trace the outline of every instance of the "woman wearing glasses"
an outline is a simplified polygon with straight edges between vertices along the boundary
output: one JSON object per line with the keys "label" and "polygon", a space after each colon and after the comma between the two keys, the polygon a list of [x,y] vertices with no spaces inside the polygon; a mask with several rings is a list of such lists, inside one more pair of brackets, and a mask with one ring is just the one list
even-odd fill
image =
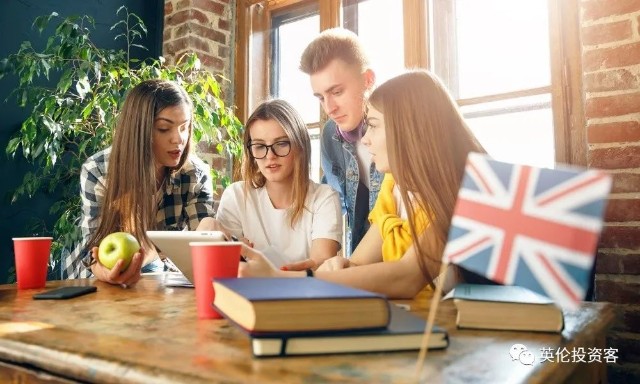
{"label": "woman wearing glasses", "polygon": [[[384,294],[390,298],[412,298],[428,284],[432,284],[441,268],[441,260],[467,157],[470,152],[484,152],[483,148],[468,128],[453,98],[438,78],[426,70],[414,70],[392,78],[375,89],[368,100],[367,122],[368,128],[362,141],[372,155],[372,160],[379,171],[392,174],[398,188],[399,200],[405,208],[412,242],[397,261],[387,262],[380,249],[383,240],[369,241],[366,236],[353,254],[356,263],[339,257],[330,260],[315,272],[285,272],[274,269],[259,252],[243,246],[242,254],[249,260],[240,266],[239,275],[243,277],[304,277],[312,275],[320,279]],[[450,288],[461,277],[453,267],[443,276],[446,288]]]}
{"label": "woman wearing glasses", "polygon": [[[230,233],[250,244],[265,255],[276,267],[286,269],[289,264],[309,260],[313,267],[317,267],[325,260],[336,255],[341,246],[342,232],[342,216],[338,194],[328,186],[315,183],[309,177],[311,146],[307,128],[300,116],[290,104],[282,100],[270,100],[260,104],[246,121],[244,136],[245,151],[243,155],[242,172],[243,181],[234,183],[225,189],[222,195],[216,218]],[[209,220],[203,220],[199,229],[208,229]]]}

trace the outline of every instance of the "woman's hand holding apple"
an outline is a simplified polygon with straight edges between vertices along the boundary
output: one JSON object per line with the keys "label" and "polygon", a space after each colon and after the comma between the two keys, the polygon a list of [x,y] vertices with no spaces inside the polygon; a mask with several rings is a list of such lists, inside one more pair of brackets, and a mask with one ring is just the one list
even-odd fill
{"label": "woman's hand holding apple", "polygon": [[110,269],[103,265],[99,260],[99,250],[97,246],[92,249],[92,256],[96,262],[91,265],[91,271],[98,280],[121,286],[125,288],[133,285],[139,281],[141,277],[141,269],[144,258],[145,252],[143,248],[134,254],[129,265],[125,266],[125,261],[121,259],[116,262],[114,266]]}

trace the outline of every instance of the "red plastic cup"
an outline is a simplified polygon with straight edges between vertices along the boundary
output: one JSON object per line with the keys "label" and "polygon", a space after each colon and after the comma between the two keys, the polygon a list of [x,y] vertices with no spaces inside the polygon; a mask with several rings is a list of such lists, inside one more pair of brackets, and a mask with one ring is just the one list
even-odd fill
{"label": "red plastic cup", "polygon": [[13,238],[17,284],[18,289],[36,289],[45,287],[52,240],[52,237],[28,237],[24,238]]}
{"label": "red plastic cup", "polygon": [[241,250],[241,242],[190,242],[195,290],[198,314],[198,318],[203,319],[219,319],[223,317],[213,308],[213,303],[215,296],[212,280],[216,278],[230,278],[237,277]]}

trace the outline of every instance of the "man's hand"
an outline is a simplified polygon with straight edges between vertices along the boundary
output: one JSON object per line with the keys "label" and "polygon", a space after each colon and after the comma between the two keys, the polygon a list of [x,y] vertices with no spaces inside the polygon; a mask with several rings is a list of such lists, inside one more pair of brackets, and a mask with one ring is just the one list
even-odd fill
{"label": "man's hand", "polygon": [[342,269],[350,267],[350,260],[341,256],[335,256],[331,258],[324,261],[316,271],[329,271]]}

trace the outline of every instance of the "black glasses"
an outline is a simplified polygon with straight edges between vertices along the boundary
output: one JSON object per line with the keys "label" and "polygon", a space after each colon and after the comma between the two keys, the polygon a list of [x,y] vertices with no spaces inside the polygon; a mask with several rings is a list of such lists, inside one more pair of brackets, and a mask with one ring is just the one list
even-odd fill
{"label": "black glasses", "polygon": [[279,141],[270,145],[260,144],[252,144],[246,145],[251,155],[254,159],[262,159],[266,157],[270,148],[271,152],[279,157],[286,157],[290,153],[291,149],[291,143],[288,141]]}

